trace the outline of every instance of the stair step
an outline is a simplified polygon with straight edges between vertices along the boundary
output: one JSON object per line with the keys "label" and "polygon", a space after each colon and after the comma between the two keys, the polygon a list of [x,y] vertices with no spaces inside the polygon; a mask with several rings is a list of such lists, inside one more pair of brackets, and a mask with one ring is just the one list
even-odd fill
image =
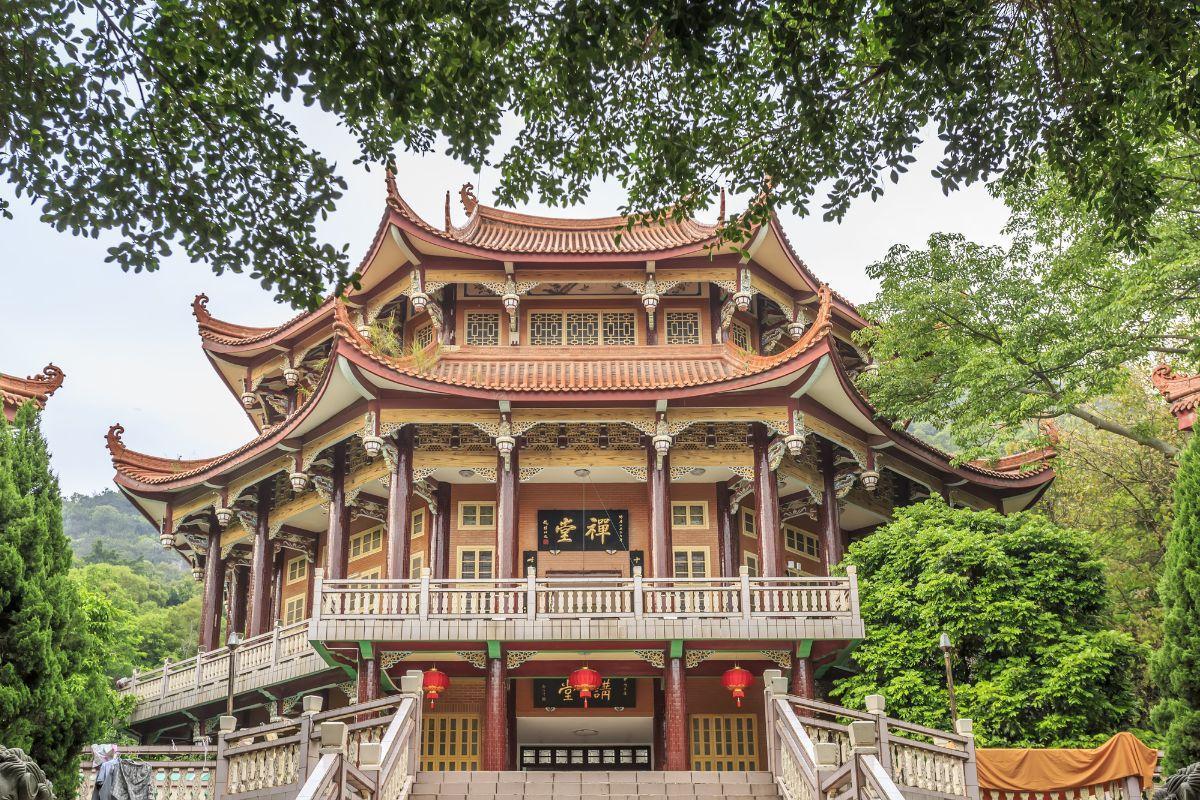
{"label": "stair step", "polygon": [[626,771],[560,771],[503,772],[478,771],[474,772],[418,772],[410,797],[414,800],[570,800],[595,797],[611,800],[674,800],[732,798],[736,800],[778,800],[779,795],[770,772]]}

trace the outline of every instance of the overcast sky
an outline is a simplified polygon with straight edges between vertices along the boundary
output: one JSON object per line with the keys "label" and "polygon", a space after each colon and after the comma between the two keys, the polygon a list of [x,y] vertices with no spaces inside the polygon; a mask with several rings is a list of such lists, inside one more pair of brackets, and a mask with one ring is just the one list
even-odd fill
{"label": "overcast sky", "polygon": [[[134,449],[169,457],[204,458],[230,451],[255,435],[236,398],[227,391],[203,355],[189,304],[200,291],[211,296],[210,309],[218,318],[256,326],[277,324],[296,312],[272,301],[271,294],[243,275],[214,276],[206,267],[174,256],[155,274],[127,274],[103,260],[114,238],[86,239],[59,232],[41,223],[27,202],[15,203],[15,220],[0,220],[0,372],[30,375],[52,360],[67,373],[64,385],[50,402],[43,422],[64,493],[93,492],[111,485],[112,471],[103,436],[113,422],[126,426],[125,442]],[[783,224],[797,252],[821,278],[856,302],[870,300],[875,290],[864,270],[897,242],[919,247],[933,231],[957,231],[980,242],[998,242],[1006,209],[979,185],[945,196],[929,172],[942,150],[932,134],[909,173],[877,203],[861,197],[841,224],[783,214]],[[294,114],[306,138],[336,162],[349,187],[336,212],[320,229],[334,244],[350,243],[351,263],[359,262],[383,212],[384,188],[381,173],[354,167],[355,143],[331,116],[302,108]],[[398,188],[419,214],[440,226],[445,191],[473,181],[481,202],[491,203],[494,173],[479,174],[446,156],[398,157]],[[625,198],[619,185],[596,185],[588,203],[565,211],[535,205],[523,210],[575,216],[603,216],[615,213]],[[452,210],[459,225],[464,220],[456,195]],[[14,199],[10,188],[2,187],[5,198]]]}

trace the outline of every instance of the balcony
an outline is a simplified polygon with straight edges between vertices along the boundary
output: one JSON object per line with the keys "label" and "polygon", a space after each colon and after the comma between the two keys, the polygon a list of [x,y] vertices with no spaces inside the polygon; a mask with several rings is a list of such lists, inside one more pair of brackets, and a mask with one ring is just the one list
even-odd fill
{"label": "balcony", "polygon": [[[137,722],[225,698],[230,665],[230,649],[223,647],[177,662],[167,662],[161,668],[145,673],[135,673],[123,690],[138,700],[130,721]],[[308,637],[309,620],[305,620],[286,627],[276,626],[272,632],[245,640],[236,650],[235,691],[239,693],[273,685],[327,669],[328,665],[310,645]]]}
{"label": "balcony", "polygon": [[539,641],[705,639],[799,640],[804,639],[845,640],[863,637],[856,574],[851,566],[846,577],[749,577],[744,570],[738,578],[643,578],[637,570],[632,578],[547,578],[530,575],[524,579],[474,580],[433,580],[427,568],[419,579],[324,579],[319,569],[316,574],[316,610],[309,636],[315,641]]}

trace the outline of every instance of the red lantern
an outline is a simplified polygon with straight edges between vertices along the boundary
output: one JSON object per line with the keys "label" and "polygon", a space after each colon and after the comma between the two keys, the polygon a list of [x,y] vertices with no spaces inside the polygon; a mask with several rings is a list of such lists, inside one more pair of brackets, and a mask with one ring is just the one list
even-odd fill
{"label": "red lantern", "polygon": [[435,667],[433,667],[424,672],[422,688],[424,693],[430,700],[430,708],[433,709],[439,696],[449,688],[450,682],[449,676]]}
{"label": "red lantern", "polygon": [[584,709],[588,708],[588,700],[592,697],[594,692],[600,688],[602,681],[600,674],[588,666],[584,666],[572,672],[568,679],[568,684],[583,700]]}
{"label": "red lantern", "polygon": [[752,674],[748,671],[735,664],[733,668],[725,671],[722,677],[722,685],[731,692],[731,696],[735,699],[737,707],[741,708],[741,701],[745,694],[744,690],[752,684],[754,679]]}

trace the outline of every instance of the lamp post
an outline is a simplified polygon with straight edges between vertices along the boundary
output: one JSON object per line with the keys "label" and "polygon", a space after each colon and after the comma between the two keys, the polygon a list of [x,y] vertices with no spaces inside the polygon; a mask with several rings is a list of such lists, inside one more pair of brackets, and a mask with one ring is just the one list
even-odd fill
{"label": "lamp post", "polygon": [[950,710],[952,725],[956,725],[958,718],[954,685],[952,671],[952,666],[951,655],[953,648],[952,643],[947,633],[940,633],[939,646],[944,655],[945,670],[949,699]]}
{"label": "lamp post", "polygon": [[234,684],[236,673],[236,652],[238,647],[242,642],[242,638],[241,634],[235,631],[230,633],[227,640],[228,656],[227,690],[226,707],[226,713],[229,717],[234,715]]}

